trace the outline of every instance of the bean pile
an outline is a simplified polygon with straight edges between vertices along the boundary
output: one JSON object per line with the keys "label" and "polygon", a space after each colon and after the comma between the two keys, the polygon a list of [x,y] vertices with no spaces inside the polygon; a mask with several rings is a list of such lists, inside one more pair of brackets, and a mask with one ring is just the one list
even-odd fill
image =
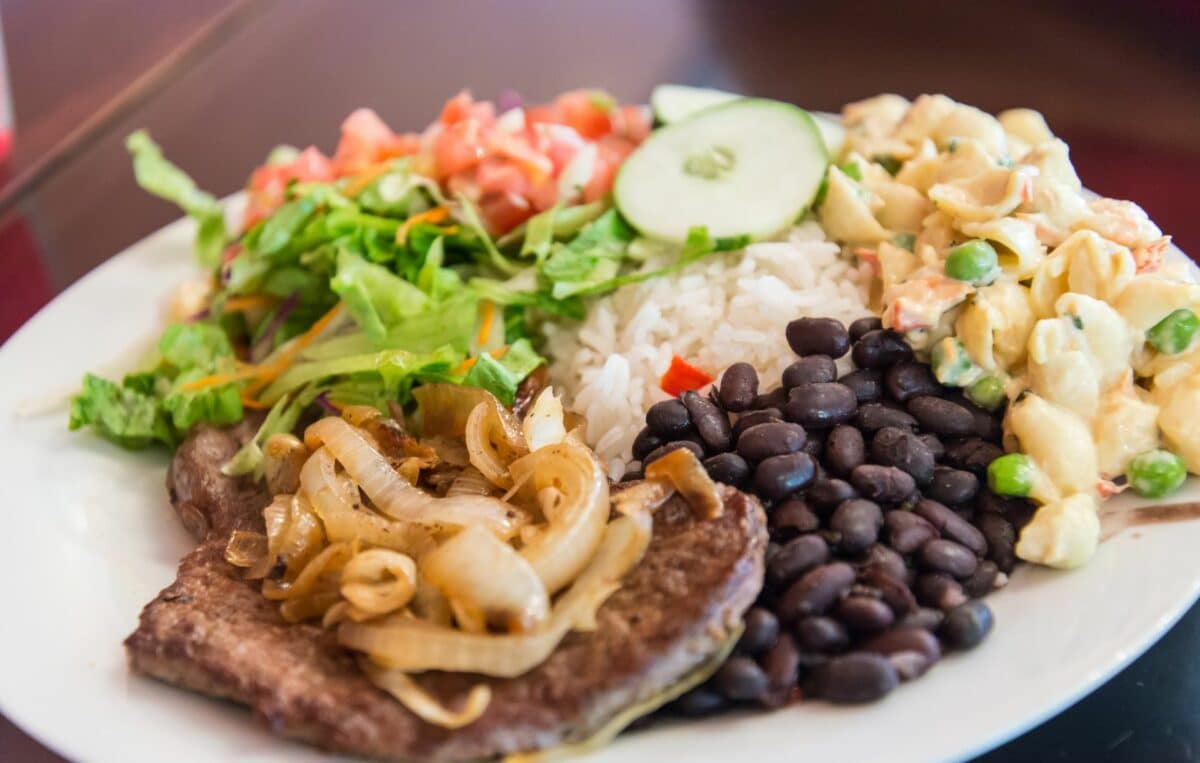
{"label": "bean pile", "polygon": [[[683,713],[702,716],[741,702],[776,707],[803,695],[840,703],[871,702],[930,669],[945,651],[976,647],[992,630],[992,612],[979,598],[1005,584],[1015,562],[1014,541],[1033,511],[1029,502],[996,496],[986,488],[986,466],[1001,454],[1001,412],[978,409],[956,391],[941,386],[900,335],[882,328],[878,318],[864,318],[847,327],[832,318],[802,318],[787,325],[786,338],[799,358],[784,371],[780,386],[762,393],[755,369],[745,362],[731,366],[708,397],[693,391],[651,407],[633,448],[643,465],[676,448],[687,448],[701,459],[712,478],[756,494],[767,509],[770,533],[764,588],[757,605],[746,614],[745,630],[733,655],[708,683],[681,697],[675,707]],[[836,360],[849,353],[856,369],[839,378]]]}

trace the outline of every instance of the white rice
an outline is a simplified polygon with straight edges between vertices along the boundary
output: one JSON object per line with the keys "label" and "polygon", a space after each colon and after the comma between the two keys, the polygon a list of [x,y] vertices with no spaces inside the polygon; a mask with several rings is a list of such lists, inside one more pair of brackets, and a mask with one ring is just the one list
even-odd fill
{"label": "white rice", "polygon": [[[668,398],[658,385],[674,354],[716,377],[735,361],[750,362],[760,374],[762,392],[777,387],[782,371],[796,359],[783,334],[788,321],[805,316],[829,316],[848,322],[871,313],[867,307],[870,278],[869,265],[855,266],[834,243],[826,241],[818,224],[809,222],[793,229],[785,240],[752,244],[741,252],[713,257],[671,276],[627,286],[595,302],[582,325],[546,325],[551,380],[559,390],[575,391],[567,406],[587,419],[586,439],[606,463],[613,479],[619,479],[632,457],[631,444],[644,424],[644,412],[654,403]],[[665,264],[651,261],[644,266],[653,269]]]}

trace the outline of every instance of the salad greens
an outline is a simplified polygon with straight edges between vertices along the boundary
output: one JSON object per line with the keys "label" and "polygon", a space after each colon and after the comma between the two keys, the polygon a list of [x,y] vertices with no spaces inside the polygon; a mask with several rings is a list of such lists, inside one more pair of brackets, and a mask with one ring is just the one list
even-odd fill
{"label": "salad greens", "polygon": [[[440,382],[482,387],[510,406],[522,381],[541,365],[539,325],[547,319],[582,319],[586,298],[677,269],[710,253],[744,246],[747,238],[712,239],[704,228],[693,228],[682,247],[642,240],[607,199],[575,204],[557,203],[497,239],[490,235],[480,208],[463,194],[448,199],[437,182],[415,171],[413,157],[390,157],[363,173],[317,180],[292,177],[281,183],[275,205],[234,236],[226,231],[221,204],[169,161],[146,133],[138,130],[127,140],[138,182],[147,191],[175,203],[198,223],[195,247],[199,263],[208,270],[211,294],[201,311],[166,328],[159,343],[156,363],[117,382],[88,375],[71,405],[70,428],[89,427],[126,448],[173,447],[197,424],[228,425],[242,420],[248,408],[268,411],[256,435],[227,466],[229,473],[261,473],[262,446],[269,435],[293,429],[305,410],[318,403],[328,406],[410,404],[413,385]],[[278,149],[259,172],[279,172],[300,155],[294,149]],[[649,252],[661,267],[642,267]]]}

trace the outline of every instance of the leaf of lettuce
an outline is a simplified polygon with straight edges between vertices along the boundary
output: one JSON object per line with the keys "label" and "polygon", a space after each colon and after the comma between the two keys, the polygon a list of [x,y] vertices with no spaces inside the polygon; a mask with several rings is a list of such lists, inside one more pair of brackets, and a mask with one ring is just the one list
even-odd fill
{"label": "leaf of lettuce", "polygon": [[343,250],[338,256],[337,272],[331,282],[332,289],[342,300],[360,328],[375,342],[384,341],[389,329],[398,325],[404,318],[421,312],[427,308],[430,299],[421,289],[397,276],[383,266],[371,263],[359,256]]}
{"label": "leaf of lettuce", "polygon": [[221,472],[229,476],[238,476],[246,474],[253,474],[256,480],[261,479],[264,472],[262,447],[269,438],[276,434],[290,433],[294,430],[301,414],[312,402],[318,394],[317,388],[309,386],[301,389],[294,396],[282,398],[273,406],[252,438],[236,452],[234,456],[221,467]]}
{"label": "leaf of lettuce", "polygon": [[107,439],[127,449],[142,449],[158,441],[173,448],[178,441],[153,391],[153,378],[148,374],[136,374],[121,385],[88,373],[83,380],[82,390],[71,400],[69,426],[72,431],[88,426]]}
{"label": "leaf of lettuce", "polygon": [[164,331],[159,342],[159,351],[164,361],[178,369],[190,369],[198,367],[208,370],[221,358],[232,357],[234,353],[227,335],[218,326],[205,323],[172,323]]}
{"label": "leaf of lettuce", "polygon": [[516,391],[521,382],[538,367],[545,363],[544,359],[536,353],[527,339],[521,339],[514,343],[499,360],[486,353],[480,354],[462,381],[462,385],[482,388],[490,392],[507,407],[514,403]]}
{"label": "leaf of lettuce", "polygon": [[254,252],[269,258],[280,253],[288,246],[314,215],[317,209],[317,201],[310,196],[305,196],[283,203],[264,223],[255,241]]}
{"label": "leaf of lettuce", "polygon": [[209,375],[208,369],[198,367],[180,374],[174,381],[169,392],[162,398],[161,405],[177,431],[186,432],[199,423],[203,422],[221,426],[231,425],[241,420],[244,414],[239,388],[233,383],[192,390],[182,390],[183,385]]}
{"label": "leaf of lettuce", "polygon": [[126,138],[126,147],[133,157],[133,167],[136,180],[143,189],[152,194],[176,204],[198,223],[194,246],[197,259],[204,268],[215,268],[219,262],[227,241],[223,210],[214,196],[199,189],[188,175],[164,157],[160,148],[144,130],[138,130]]}
{"label": "leaf of lettuce", "polygon": [[497,270],[506,275],[512,276],[521,271],[523,266],[508,260],[499,250],[486,230],[475,204],[463,194],[459,194],[457,198],[465,224],[476,234],[482,248],[488,257],[487,261]]}

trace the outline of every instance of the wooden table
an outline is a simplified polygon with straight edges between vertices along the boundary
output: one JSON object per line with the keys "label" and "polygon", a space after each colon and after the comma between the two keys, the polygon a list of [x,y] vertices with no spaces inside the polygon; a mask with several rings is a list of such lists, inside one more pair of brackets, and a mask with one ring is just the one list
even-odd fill
{"label": "wooden table", "polygon": [[[869,2],[813,4],[706,0],[507,1],[467,0],[391,3],[357,0],[266,0],[250,3],[245,22],[140,106],[85,139],[80,152],[23,196],[16,213],[0,222],[0,341],[46,301],[102,261],[178,215],[175,210],[136,189],[121,140],[142,125],[205,187],[221,195],[240,188],[248,171],[278,142],[332,148],[341,118],[356,106],[371,105],[397,128],[421,128],[459,87],[487,98],[513,86],[535,101],[574,86],[602,86],[625,100],[645,99],[654,84],[665,81],[712,85],[795,101],[808,107],[835,110],[843,102],[883,91],[941,91],[992,111],[1021,104],[1040,109],[1070,144],[1084,182],[1099,192],[1137,199],[1184,250],[1200,251],[1195,185],[1200,173],[1200,13],[1194,0],[1135,2],[1001,3]],[[0,5],[19,137],[0,179],[6,182],[45,158],[56,142],[235,0],[144,3],[137,0],[4,0]],[[1200,610],[1193,610],[1159,645],[1102,689],[1053,721],[986,757],[986,761],[1190,760],[1200,742]],[[0,760],[53,762],[57,757],[0,718]]]}

